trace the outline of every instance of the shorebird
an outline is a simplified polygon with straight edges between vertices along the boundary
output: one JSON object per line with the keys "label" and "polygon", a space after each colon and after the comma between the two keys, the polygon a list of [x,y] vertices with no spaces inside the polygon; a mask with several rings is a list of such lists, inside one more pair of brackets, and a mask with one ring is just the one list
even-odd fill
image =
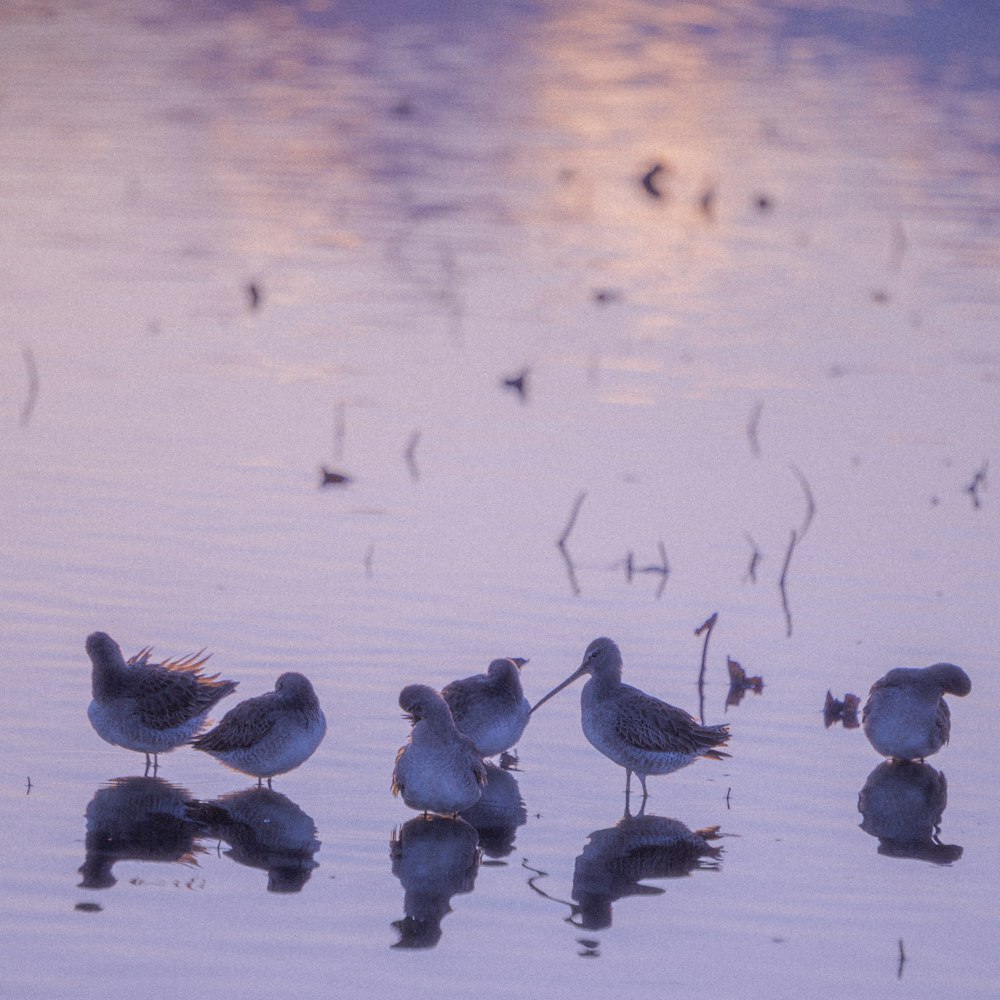
{"label": "shorebird", "polygon": [[520,668],[529,661],[519,658],[501,658],[492,660],[485,674],[480,674],[453,681],[442,689],[441,694],[448,705],[457,729],[472,740],[482,757],[492,757],[513,747],[520,738],[530,719],[531,707],[523,693],[519,675]]}
{"label": "shorebird", "polygon": [[670,773],[690,764],[699,757],[724,759],[730,755],[714,748],[725,745],[730,734],[726,725],[703,726],[686,712],[621,681],[622,657],[619,648],[611,639],[602,637],[591,642],[586,650],[580,667],[532,707],[532,713],[557,693],[584,674],[591,674],[581,693],[582,726],[585,736],[593,746],[627,772],[626,797],[628,803],[632,772],[638,776],[643,790],[643,803],[648,796],[645,777]]}
{"label": "shorebird", "polygon": [[400,693],[399,704],[413,724],[409,740],[398,752],[393,772],[391,788],[394,795],[401,795],[405,804],[411,808],[427,813],[454,815],[478,802],[487,777],[485,765],[473,742],[457,730],[447,702],[430,686],[415,684],[405,687]]}
{"label": "shorebird", "polygon": [[245,700],[226,713],[217,726],[192,741],[192,746],[211,755],[232,769],[257,778],[259,787],[265,778],[270,789],[272,777],[295,769],[314,753],[326,734],[326,721],[311,683],[302,673],[287,672],[278,677],[273,691]]}
{"label": "shorebird", "polygon": [[971,692],[971,681],[963,669],[950,663],[940,663],[924,668],[894,668],[874,683],[862,712],[862,724],[867,738],[880,754],[898,760],[921,760],[935,753],[948,742],[950,734],[950,711],[942,695],[949,694],[963,697]]}
{"label": "shorebird", "polygon": [[198,653],[180,659],[149,663],[151,647],[146,647],[126,661],[118,644],[105,632],[94,632],[86,639],[86,649],[92,663],[92,700],[88,708],[88,716],[95,730],[106,742],[146,754],[146,766],[158,767],[158,754],[168,752],[189,741],[202,727],[212,707],[237,687],[237,682],[203,674],[200,669],[208,658]]}

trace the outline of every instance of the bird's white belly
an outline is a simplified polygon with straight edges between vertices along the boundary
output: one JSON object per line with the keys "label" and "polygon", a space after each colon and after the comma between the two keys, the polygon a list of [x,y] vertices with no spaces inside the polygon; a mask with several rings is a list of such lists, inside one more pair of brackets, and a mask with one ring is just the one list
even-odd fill
{"label": "bird's white belly", "polygon": [[147,753],[162,753],[171,751],[189,740],[201,728],[208,711],[180,725],[167,729],[155,729],[143,723],[138,717],[131,703],[124,701],[115,701],[102,704],[92,700],[88,708],[88,716],[95,730],[102,739],[111,744],[135,751]]}

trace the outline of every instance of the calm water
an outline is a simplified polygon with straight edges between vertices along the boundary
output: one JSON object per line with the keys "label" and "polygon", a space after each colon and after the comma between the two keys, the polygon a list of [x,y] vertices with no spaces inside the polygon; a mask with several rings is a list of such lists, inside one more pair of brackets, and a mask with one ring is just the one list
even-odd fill
{"label": "calm water", "polygon": [[[0,766],[4,834],[0,927],[4,987],[19,997],[346,994],[591,997],[624,987],[637,995],[996,997],[998,771],[993,750],[999,510],[993,484],[1000,417],[1000,19],[993,3],[512,3],[488,4],[159,2],[24,3],[0,12],[0,490],[6,671]],[[624,775],[583,740],[574,688],[537,715],[477,824],[419,823],[388,791],[394,753],[408,732],[395,700],[404,683],[444,684],[506,654],[529,657],[524,684],[534,700],[575,668],[588,641],[606,633],[622,645],[627,680],[694,711],[702,641],[693,631],[714,611],[704,694],[705,721],[730,723],[732,759],[650,779],[649,821],[621,827]],[[103,744],[89,726],[85,636],[95,628],[167,656],[209,647],[213,666],[257,695],[287,668],[312,677],[332,727],[316,756],[266,794],[190,750],[164,757],[158,781],[142,781],[141,757]],[[823,726],[824,695],[862,694],[890,666],[959,662],[974,679],[971,697],[953,701],[954,742],[899,788],[858,730]],[[765,683],[727,710],[727,655]],[[583,491],[566,564],[554,545]],[[349,486],[319,488],[320,465],[350,474]],[[711,827],[719,838],[691,846],[684,831]],[[501,384],[527,369],[526,399]],[[670,575],[624,571],[659,564],[661,543]]]}

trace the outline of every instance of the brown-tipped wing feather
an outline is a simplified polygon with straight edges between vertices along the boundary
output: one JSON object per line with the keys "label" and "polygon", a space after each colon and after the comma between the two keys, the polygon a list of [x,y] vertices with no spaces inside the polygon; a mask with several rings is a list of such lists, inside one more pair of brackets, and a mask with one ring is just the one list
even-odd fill
{"label": "brown-tipped wing feather", "polygon": [[615,733],[619,739],[637,749],[656,752],[685,753],[719,759],[731,756],[714,748],[725,743],[729,735],[727,726],[702,726],[686,712],[628,685],[622,685],[622,689],[628,689],[628,698],[620,701],[615,721]]}
{"label": "brown-tipped wing feather", "polygon": [[129,671],[124,675],[129,694],[136,702],[136,711],[143,724],[158,730],[169,730],[210,709],[221,699],[236,689],[237,682],[217,679],[219,674],[205,676],[199,669],[209,657],[198,658],[200,653],[176,660],[168,660],[158,664],[148,664],[150,650],[146,648],[128,662],[133,666],[143,666],[141,670]]}

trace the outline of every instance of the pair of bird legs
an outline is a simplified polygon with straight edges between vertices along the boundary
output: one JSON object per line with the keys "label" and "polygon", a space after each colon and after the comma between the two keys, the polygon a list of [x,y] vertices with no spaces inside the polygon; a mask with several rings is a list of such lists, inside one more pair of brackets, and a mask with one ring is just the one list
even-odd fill
{"label": "pair of bird legs", "polygon": [[[645,782],[645,778],[639,774],[639,778],[642,788],[642,798],[639,810],[635,815],[635,818],[643,817],[648,797],[648,793]],[[632,771],[627,769],[627,775],[625,805],[625,817],[631,817],[630,806],[630,790]]]}
{"label": "pair of bird legs", "polygon": [[[148,778],[151,770],[155,778],[159,767],[158,760],[158,754],[154,753],[151,755],[148,751],[145,755],[145,767],[144,776]],[[266,779],[267,789],[272,789],[272,780],[270,777]],[[258,778],[257,788],[263,788],[264,778]]]}

